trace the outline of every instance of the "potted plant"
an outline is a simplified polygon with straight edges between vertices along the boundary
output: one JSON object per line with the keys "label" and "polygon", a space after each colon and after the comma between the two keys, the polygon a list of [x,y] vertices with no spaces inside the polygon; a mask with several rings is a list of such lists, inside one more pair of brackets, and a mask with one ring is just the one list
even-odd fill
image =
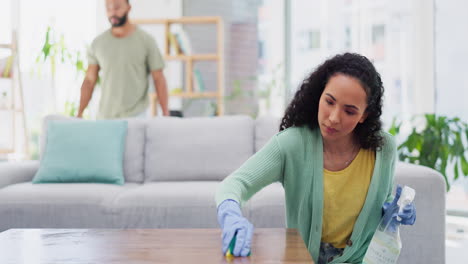
{"label": "potted plant", "polygon": [[[56,105],[57,101],[56,96],[56,68],[58,63],[71,65],[75,69],[77,78],[80,75],[85,75],[87,66],[84,58],[80,51],[74,51],[69,49],[66,45],[65,38],[62,33],[59,37],[51,26],[48,26],[45,35],[44,42],[40,51],[36,59],[36,63],[40,66],[43,64],[49,64],[50,67],[51,79],[53,110],[56,111]],[[66,101],[64,108],[70,107],[70,102]],[[69,112],[67,108],[64,112]],[[39,73],[42,71],[39,67]]]}
{"label": "potted plant", "polygon": [[[411,132],[398,147],[399,160],[432,168],[440,172],[444,177],[446,184],[447,191],[449,191],[451,180],[457,180],[461,174],[466,177],[468,174],[468,164],[467,160],[468,150],[468,124],[457,118],[451,118],[444,116],[440,116],[433,114],[426,114],[422,117],[422,121],[419,126],[413,125],[421,120],[421,116],[417,116],[413,118],[411,123],[413,124]],[[400,133],[402,123],[394,120],[389,131],[391,134],[396,135]],[[451,170],[453,173],[453,178],[449,178]]]}
{"label": "potted plant", "polygon": [[1,93],[0,100],[0,108],[7,108],[8,106],[8,102],[7,93],[8,92],[4,91]]}

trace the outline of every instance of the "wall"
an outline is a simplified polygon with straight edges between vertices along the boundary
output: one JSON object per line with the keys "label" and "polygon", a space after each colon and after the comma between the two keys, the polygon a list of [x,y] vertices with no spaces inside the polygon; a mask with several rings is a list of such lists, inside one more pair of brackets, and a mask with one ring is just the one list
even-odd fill
{"label": "wall", "polygon": [[[257,71],[257,53],[258,49],[257,45],[258,41],[257,36],[257,11],[258,1],[252,0],[227,1],[205,0],[199,0],[195,1],[185,0],[183,6],[183,16],[222,16],[224,23],[224,94],[229,97],[235,84],[240,82],[243,90],[248,91],[252,91],[256,83],[248,80],[255,76]],[[186,29],[191,39],[194,52],[208,53],[216,50],[215,28],[204,26],[187,26]],[[254,97],[234,99],[233,100],[226,100],[225,114],[249,114],[256,111],[256,102]],[[211,62],[194,64],[203,74],[205,84],[208,90],[212,90],[216,89],[216,64]],[[189,103],[188,115],[194,115],[202,113],[209,114],[210,109],[205,108],[211,103],[206,100],[197,100]]]}

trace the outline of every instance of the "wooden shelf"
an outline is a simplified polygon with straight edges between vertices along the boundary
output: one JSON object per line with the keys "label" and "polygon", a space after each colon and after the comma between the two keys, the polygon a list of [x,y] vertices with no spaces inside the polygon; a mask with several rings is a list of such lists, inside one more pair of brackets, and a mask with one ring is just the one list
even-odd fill
{"label": "wooden shelf", "polygon": [[190,93],[184,92],[186,93],[179,93],[171,94],[171,96],[185,98],[213,98],[219,96],[219,93],[215,92],[202,92]]}
{"label": "wooden shelf", "polygon": [[12,153],[15,151],[12,149],[0,149],[0,154],[7,154]]}
{"label": "wooden shelf", "polygon": [[[217,103],[217,115],[223,115],[224,111],[224,102],[223,98],[224,88],[224,25],[221,16],[201,16],[199,17],[189,17],[158,19],[143,19],[131,20],[136,24],[159,24],[164,26],[165,35],[164,40],[165,44],[164,55],[165,60],[170,61],[179,61],[184,62],[184,72],[185,82],[183,91],[179,93],[170,93],[169,97],[190,98],[215,98]],[[172,24],[202,24],[200,25],[212,24],[216,29],[216,37],[212,40],[216,42],[216,50],[214,53],[200,54],[191,54],[189,55],[183,54],[171,55],[176,53],[170,51],[178,46],[171,44],[170,33]],[[195,81],[194,65],[196,61],[211,61],[217,64],[216,81],[216,89],[210,89],[210,91],[203,92],[195,91]],[[157,96],[154,92],[151,96],[151,112],[154,117],[157,113]]]}
{"label": "wooden shelf", "polygon": [[20,112],[24,111],[21,109],[14,109],[10,107],[0,107],[0,111],[9,111]]}
{"label": "wooden shelf", "polygon": [[165,56],[165,59],[168,60],[218,60],[219,56],[216,54],[197,54],[193,55],[173,55]]}
{"label": "wooden shelf", "polygon": [[[12,136],[11,141],[13,146],[7,146],[3,148],[0,148],[0,153],[9,153],[24,154],[25,156],[29,156],[29,143],[26,119],[24,109],[24,103],[23,92],[20,67],[19,63],[18,54],[17,32],[13,29],[11,33],[12,34],[11,43],[0,43],[0,48],[6,49],[10,49],[11,53],[9,60],[7,62],[10,66],[10,74],[6,77],[0,76],[0,80],[10,80],[6,82],[9,86],[8,93],[8,101],[4,101],[2,97],[2,105],[0,108],[0,112],[4,113],[5,112],[11,114],[11,122],[8,126]],[[21,134],[22,140],[24,144],[18,144],[17,137]],[[21,124],[20,129],[17,128],[19,119],[21,120]],[[19,149],[20,147],[24,150],[23,151]],[[2,123],[7,123],[6,120]],[[23,133],[20,133],[21,129]]]}
{"label": "wooden shelf", "polygon": [[140,24],[163,24],[167,23],[172,24],[176,23],[185,24],[207,24],[216,23],[220,21],[221,21],[221,17],[183,17],[179,18],[159,19],[138,19],[132,20],[133,23]]}
{"label": "wooden shelf", "polygon": [[[217,92],[200,92],[192,93],[184,92],[182,93],[172,93],[169,95],[173,97],[188,98],[215,98],[220,96],[221,95]],[[151,93],[151,95],[150,95],[152,100],[156,100],[157,99],[157,95],[155,93]]]}
{"label": "wooden shelf", "polygon": [[0,48],[8,49],[12,49],[13,47],[13,45],[11,44],[0,44]]}

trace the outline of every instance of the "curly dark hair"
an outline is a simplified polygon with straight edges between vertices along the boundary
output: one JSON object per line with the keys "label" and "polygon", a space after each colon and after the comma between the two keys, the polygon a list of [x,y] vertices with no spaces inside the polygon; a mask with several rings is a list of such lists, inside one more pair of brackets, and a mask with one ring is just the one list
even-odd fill
{"label": "curly dark hair", "polygon": [[316,68],[303,82],[300,86],[291,102],[287,108],[281,122],[279,130],[281,131],[290,127],[307,125],[312,129],[318,128],[318,113],[319,101],[327,83],[332,76],[340,73],[358,79],[365,90],[367,95],[367,106],[366,111],[368,115],[363,123],[359,123],[354,130],[355,136],[362,148],[376,150],[380,148],[383,144],[383,139],[380,133],[382,124],[380,118],[382,111],[382,98],[384,90],[383,84],[380,76],[371,62],[365,57],[361,55],[353,53],[343,53],[335,56],[327,60]]}

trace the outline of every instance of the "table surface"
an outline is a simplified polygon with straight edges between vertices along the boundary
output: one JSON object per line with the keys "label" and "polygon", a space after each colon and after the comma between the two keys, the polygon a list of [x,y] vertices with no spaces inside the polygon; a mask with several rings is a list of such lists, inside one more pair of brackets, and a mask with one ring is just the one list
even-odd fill
{"label": "table surface", "polygon": [[0,263],[59,263],[63,264],[72,263],[114,263],[221,263],[314,263],[302,239],[296,229],[273,228],[269,229],[258,228],[254,230],[250,257],[225,257],[221,251],[221,231],[217,229],[10,229],[0,234]]}

